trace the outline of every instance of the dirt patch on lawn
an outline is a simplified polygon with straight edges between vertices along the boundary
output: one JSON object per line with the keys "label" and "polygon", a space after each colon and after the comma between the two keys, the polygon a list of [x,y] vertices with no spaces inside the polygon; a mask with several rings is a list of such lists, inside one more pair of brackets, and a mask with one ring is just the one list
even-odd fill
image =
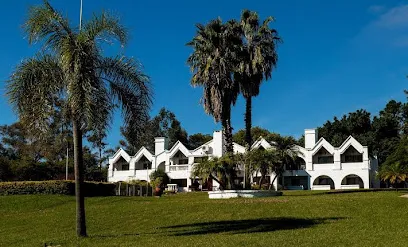
{"label": "dirt patch on lawn", "polygon": [[404,194],[406,195],[401,195],[400,197],[408,198],[408,194]]}

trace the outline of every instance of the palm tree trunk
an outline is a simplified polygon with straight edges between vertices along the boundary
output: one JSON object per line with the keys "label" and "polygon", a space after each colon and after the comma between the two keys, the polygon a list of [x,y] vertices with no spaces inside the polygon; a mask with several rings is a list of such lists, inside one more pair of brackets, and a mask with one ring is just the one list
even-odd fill
{"label": "palm tree trunk", "polygon": [[[276,173],[269,187],[269,189],[271,189],[271,185],[272,187],[275,181],[278,176]],[[276,188],[274,188],[276,192],[278,190],[277,185]]]}
{"label": "palm tree trunk", "polygon": [[246,103],[245,122],[245,140],[247,145],[247,149],[249,150],[252,144],[252,137],[251,133],[252,123],[252,98],[251,96],[246,98]]}
{"label": "palm tree trunk", "polygon": [[76,207],[77,234],[77,236],[82,237],[86,237],[87,235],[86,231],[85,210],[84,196],[83,192],[84,178],[83,159],[82,142],[82,132],[80,128],[78,120],[73,120],[73,130],[74,152],[74,159],[75,181],[75,185]]}
{"label": "palm tree trunk", "polygon": [[229,118],[225,120],[224,132],[225,142],[225,146],[227,154],[233,155],[233,145],[232,132],[232,128],[231,124],[230,117]]}

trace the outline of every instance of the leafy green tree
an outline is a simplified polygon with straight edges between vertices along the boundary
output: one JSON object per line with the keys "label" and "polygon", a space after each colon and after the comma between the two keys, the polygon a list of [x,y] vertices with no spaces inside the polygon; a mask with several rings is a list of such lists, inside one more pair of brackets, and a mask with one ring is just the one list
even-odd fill
{"label": "leafy green tree", "polygon": [[251,150],[247,153],[248,157],[249,164],[247,164],[248,169],[250,173],[254,173],[253,172],[262,174],[259,180],[259,185],[262,185],[261,186],[267,182],[266,180],[266,176],[271,173],[275,171],[279,170],[280,164],[279,158],[277,153],[276,150],[272,149],[267,150],[263,149],[254,149],[256,150]]}
{"label": "leafy green tree", "polygon": [[[265,137],[271,134],[272,133],[268,130],[257,126],[251,128],[251,137],[255,140],[256,140],[260,137]],[[233,135],[233,141],[243,146],[247,145],[246,144],[246,139],[245,141],[246,135],[246,129],[242,129],[238,131]]]}
{"label": "leafy green tree", "polygon": [[170,147],[172,146],[179,140],[186,145],[188,144],[188,136],[187,132],[183,129],[180,122],[176,117],[174,113],[164,108],[162,108],[156,116],[142,124],[143,127],[140,129],[132,124],[128,126],[121,129],[121,134],[125,137],[126,141],[122,143],[126,150],[130,153],[136,153],[142,146],[146,147],[149,151],[154,151],[154,137],[165,137],[168,139],[168,143]]}
{"label": "leafy green tree", "polygon": [[23,122],[30,123],[29,127],[36,129],[47,129],[49,117],[56,104],[56,98],[63,98],[65,103],[62,107],[72,123],[74,145],[75,183],[76,188],[77,236],[86,236],[85,211],[83,188],[84,174],[84,165],[82,145],[82,141],[84,130],[99,128],[106,129],[112,116],[112,106],[117,103],[122,107],[126,123],[137,121],[147,115],[151,102],[151,92],[148,78],[140,71],[140,67],[134,60],[123,57],[104,57],[101,48],[102,42],[116,40],[125,45],[128,38],[126,30],[120,23],[118,19],[104,13],[100,15],[94,15],[90,21],[85,23],[80,31],[70,25],[69,20],[53,8],[46,0],[43,5],[32,7],[29,12],[27,21],[24,26],[30,44],[37,41],[42,41],[44,46],[43,53],[24,61],[16,68],[7,85],[7,94],[11,103],[14,107]]}
{"label": "leafy green tree", "polygon": [[199,163],[194,165],[191,174],[192,177],[198,177],[206,181],[209,179],[212,179],[217,182],[220,186],[220,190],[227,189],[233,189],[235,185],[233,180],[236,176],[237,168],[237,161],[235,156],[225,156],[218,158],[219,157],[214,157],[210,159],[206,159]]}
{"label": "leafy green tree", "polygon": [[401,140],[393,153],[387,157],[386,161],[381,165],[379,172],[379,177],[384,181],[388,181],[392,184],[400,183],[402,182],[406,182],[408,177],[408,137],[404,136]]}
{"label": "leafy green tree", "polygon": [[193,52],[189,57],[187,61],[193,73],[191,84],[195,87],[199,86],[203,88],[203,95],[201,101],[205,111],[213,116],[216,122],[221,122],[223,129],[226,142],[226,150],[228,154],[233,154],[231,115],[231,106],[235,104],[239,91],[239,85],[233,81],[233,75],[237,61],[237,55],[239,44],[241,41],[239,36],[236,31],[237,23],[233,21],[224,24],[219,18],[211,21],[206,25],[196,24],[197,32],[195,37],[187,45],[193,48]]}
{"label": "leafy green tree", "polygon": [[237,69],[238,73],[235,73],[235,77],[239,83],[241,92],[246,101],[245,120],[245,139],[248,150],[252,144],[252,137],[251,133],[252,123],[252,98],[258,95],[260,91],[261,81],[270,79],[272,75],[272,69],[277,66],[278,57],[276,49],[278,44],[282,41],[275,29],[270,28],[270,23],[275,19],[269,15],[261,24],[257,13],[249,10],[244,10],[241,15],[240,26],[242,42],[240,42],[241,48],[239,63],[237,65]]}
{"label": "leafy green tree", "polygon": [[190,135],[188,138],[188,145],[190,149],[194,149],[206,143],[211,140],[212,140],[213,136],[208,134],[196,133],[197,134]]}

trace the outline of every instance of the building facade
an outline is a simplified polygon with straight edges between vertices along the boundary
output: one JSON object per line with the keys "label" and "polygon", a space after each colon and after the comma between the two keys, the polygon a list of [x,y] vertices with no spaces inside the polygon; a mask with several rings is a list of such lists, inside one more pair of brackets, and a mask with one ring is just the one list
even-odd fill
{"label": "building facade", "polygon": [[[377,162],[368,156],[368,147],[362,145],[351,136],[345,140],[340,147],[334,147],[323,138],[317,139],[317,130],[308,128],[305,132],[305,147],[297,146],[298,156],[295,164],[286,165],[284,173],[274,181],[274,188],[314,190],[349,189],[379,187],[379,182],[376,178]],[[220,157],[225,153],[224,142],[222,131],[214,131],[212,140],[193,150],[189,150],[179,141],[169,149],[165,137],[155,137],[155,150],[153,154],[143,146],[133,157],[120,148],[109,160],[108,182],[112,182],[136,180],[149,181],[150,174],[157,169],[162,169],[167,173],[173,184],[177,184],[180,190],[188,191],[195,179],[191,177],[192,167],[206,157]],[[274,147],[263,138],[259,138],[250,148],[254,149],[261,148],[268,149]],[[234,153],[244,153],[247,149],[234,142]],[[209,181],[205,186],[209,190],[218,188],[218,184],[214,181]],[[251,179],[255,183],[260,174],[252,174]],[[242,181],[243,175],[242,171],[237,173]],[[272,181],[275,175],[271,174],[267,177]]]}

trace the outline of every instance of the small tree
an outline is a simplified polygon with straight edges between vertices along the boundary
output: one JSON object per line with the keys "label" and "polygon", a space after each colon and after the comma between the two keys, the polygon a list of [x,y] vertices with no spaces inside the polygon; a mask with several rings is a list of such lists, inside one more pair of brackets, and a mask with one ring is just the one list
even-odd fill
{"label": "small tree", "polygon": [[266,181],[266,175],[271,173],[281,171],[280,167],[282,163],[279,159],[278,153],[276,150],[272,149],[267,150],[263,149],[256,149],[248,152],[248,157],[247,162],[249,162],[248,167],[248,171],[256,174],[260,172],[261,176],[259,181],[259,185],[262,186]]}
{"label": "small tree", "polygon": [[152,187],[156,189],[155,191],[155,195],[160,197],[165,187],[169,182],[169,178],[166,172],[161,169],[158,169],[156,170],[150,174],[150,179]]}
{"label": "small tree", "polygon": [[224,156],[219,158],[215,157],[210,159],[205,160],[199,164],[195,164],[191,173],[192,177],[200,177],[205,181],[211,178],[219,184],[221,190],[226,189],[232,189],[234,186],[233,180],[236,176],[237,168],[236,161],[234,156]]}

